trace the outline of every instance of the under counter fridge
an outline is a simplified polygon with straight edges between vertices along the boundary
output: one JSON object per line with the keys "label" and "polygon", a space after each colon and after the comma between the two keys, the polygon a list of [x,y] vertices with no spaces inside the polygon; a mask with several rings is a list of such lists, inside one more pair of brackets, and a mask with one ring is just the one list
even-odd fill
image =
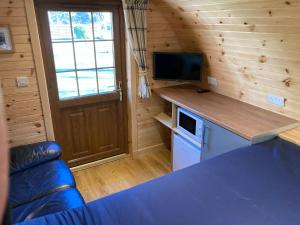
{"label": "under counter fridge", "polygon": [[185,139],[181,136],[179,134],[173,133],[173,153],[172,151],[173,157],[173,171],[175,171],[191,166],[200,162],[201,158],[201,148],[194,145],[187,140]]}

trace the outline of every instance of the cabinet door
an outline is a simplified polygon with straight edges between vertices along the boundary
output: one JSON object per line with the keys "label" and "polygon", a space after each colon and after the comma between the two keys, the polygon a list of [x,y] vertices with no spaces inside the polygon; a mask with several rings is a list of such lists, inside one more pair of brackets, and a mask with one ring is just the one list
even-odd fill
{"label": "cabinet door", "polygon": [[205,121],[204,126],[204,133],[203,144],[202,159],[208,159],[219,155],[230,151],[238,148],[247,146],[252,145],[250,141],[241,137],[241,136],[237,135],[232,132],[213,123],[209,121]]}
{"label": "cabinet door", "polygon": [[176,171],[190,166],[200,162],[201,156],[201,149],[195,146],[187,140],[177,134],[173,134],[173,152],[172,150],[173,158],[173,170]]}

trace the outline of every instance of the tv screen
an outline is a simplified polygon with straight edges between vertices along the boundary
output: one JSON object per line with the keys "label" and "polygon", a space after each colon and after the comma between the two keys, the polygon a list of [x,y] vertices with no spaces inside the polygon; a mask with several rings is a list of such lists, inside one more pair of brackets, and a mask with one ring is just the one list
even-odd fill
{"label": "tv screen", "polygon": [[192,80],[201,80],[202,75],[203,59],[203,54],[185,53],[165,53],[155,52],[153,55],[153,73],[154,79],[161,80],[183,80],[187,81]]}

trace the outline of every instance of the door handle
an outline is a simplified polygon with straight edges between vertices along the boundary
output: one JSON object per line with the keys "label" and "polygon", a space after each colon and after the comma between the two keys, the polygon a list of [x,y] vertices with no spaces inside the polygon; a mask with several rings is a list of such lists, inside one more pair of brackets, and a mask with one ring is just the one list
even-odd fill
{"label": "door handle", "polygon": [[208,145],[209,139],[210,127],[208,126],[204,126],[203,138],[202,142],[203,140],[203,145]]}
{"label": "door handle", "polygon": [[121,103],[123,99],[123,94],[122,81],[119,81],[118,83],[118,87],[117,91],[119,92],[119,96]]}

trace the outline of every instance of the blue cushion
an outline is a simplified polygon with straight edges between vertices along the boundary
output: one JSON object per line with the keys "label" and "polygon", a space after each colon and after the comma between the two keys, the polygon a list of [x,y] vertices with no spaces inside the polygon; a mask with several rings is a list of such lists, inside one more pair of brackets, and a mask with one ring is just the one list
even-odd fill
{"label": "blue cushion", "polygon": [[61,146],[56,143],[57,142],[50,141],[46,141],[48,142],[44,142],[23,146],[15,147],[11,149],[10,154],[10,173],[12,174],[40,164],[49,161],[56,159],[57,159],[61,156],[62,152]]}
{"label": "blue cushion", "polygon": [[10,190],[9,201],[12,208],[14,208],[19,205],[24,204],[33,200],[40,197],[58,190],[76,186],[73,175],[63,160],[54,160],[25,170],[21,172],[11,175],[10,180]]}
{"label": "blue cushion", "polygon": [[27,220],[49,214],[69,209],[83,206],[85,204],[83,199],[80,193],[76,189],[72,188],[63,191],[59,191],[43,197],[24,205],[17,207],[12,210],[12,215],[13,223],[15,223]]}

